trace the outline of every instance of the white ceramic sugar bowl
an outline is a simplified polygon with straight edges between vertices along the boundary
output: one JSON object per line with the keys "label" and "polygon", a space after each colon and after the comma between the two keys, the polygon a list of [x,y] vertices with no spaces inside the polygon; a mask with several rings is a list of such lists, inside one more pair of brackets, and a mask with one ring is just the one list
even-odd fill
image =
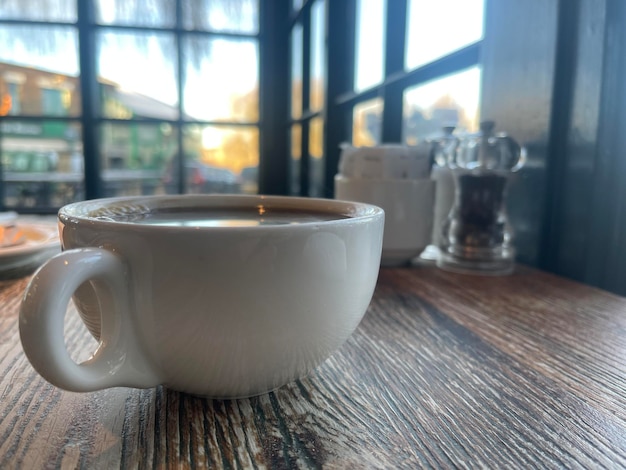
{"label": "white ceramic sugar bowl", "polygon": [[418,256],[431,241],[435,190],[435,183],[430,177],[430,163],[431,147],[428,143],[412,147],[401,145],[390,144],[371,147],[355,147],[343,145],[339,166],[339,172],[335,177],[335,199],[363,202],[380,206],[385,212],[385,225],[381,265],[386,266],[398,266],[408,264],[410,260]]}

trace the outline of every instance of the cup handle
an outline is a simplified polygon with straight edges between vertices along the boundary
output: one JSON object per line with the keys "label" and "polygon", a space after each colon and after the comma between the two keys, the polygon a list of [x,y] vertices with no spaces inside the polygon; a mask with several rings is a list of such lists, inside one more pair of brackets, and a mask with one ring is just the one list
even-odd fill
{"label": "cup handle", "polygon": [[[62,252],[49,260],[35,273],[24,294],[19,319],[20,338],[26,355],[37,372],[54,385],[70,391],[81,392],[93,391],[116,386],[147,388],[160,384],[157,374],[139,347],[139,342],[134,333],[133,318],[130,314],[130,301],[127,283],[127,270],[122,259],[112,252],[101,248],[81,248]],[[99,346],[91,358],[79,364],[72,360],[66,348],[64,338],[64,317],[71,297],[77,288],[86,281],[91,281],[97,296],[101,313],[101,334]]]}

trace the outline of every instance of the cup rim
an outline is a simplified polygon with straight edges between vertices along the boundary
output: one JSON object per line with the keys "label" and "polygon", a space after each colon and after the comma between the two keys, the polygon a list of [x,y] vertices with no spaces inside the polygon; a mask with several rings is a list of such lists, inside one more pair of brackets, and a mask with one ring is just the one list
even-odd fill
{"label": "cup rim", "polygon": [[[57,214],[61,224],[74,226],[83,225],[96,226],[109,229],[129,229],[145,231],[163,231],[190,232],[207,231],[243,231],[294,230],[309,229],[313,226],[339,225],[361,223],[384,216],[384,211],[380,207],[370,204],[332,199],[288,196],[232,194],[207,194],[191,195],[180,195],[131,196],[88,200],[72,203],[62,207]],[[338,218],[302,222],[297,224],[275,224],[248,226],[213,226],[209,227],[187,226],[173,226],[150,224],[141,224],[132,221],[116,220],[106,214],[114,208],[122,211],[126,210],[149,211],[159,209],[239,208],[255,210],[279,209],[284,210],[300,210],[334,215]]]}

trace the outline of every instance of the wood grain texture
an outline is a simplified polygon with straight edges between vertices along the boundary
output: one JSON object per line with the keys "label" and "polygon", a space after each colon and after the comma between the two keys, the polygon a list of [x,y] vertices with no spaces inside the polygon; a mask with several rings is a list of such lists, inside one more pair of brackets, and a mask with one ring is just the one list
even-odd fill
{"label": "wood grain texture", "polygon": [[[398,468],[439,467],[626,468],[626,299],[524,267],[510,277],[492,278],[457,275],[430,268],[405,269],[382,269],[372,306],[352,339],[310,376],[257,398],[227,401],[204,399],[159,388],[143,390],[121,388],[86,394],[67,393],[48,384],[35,373],[22,352],[17,325],[19,301],[28,279],[0,283],[0,468]],[[87,357],[96,345],[72,311],[65,322],[68,348],[77,360]]]}

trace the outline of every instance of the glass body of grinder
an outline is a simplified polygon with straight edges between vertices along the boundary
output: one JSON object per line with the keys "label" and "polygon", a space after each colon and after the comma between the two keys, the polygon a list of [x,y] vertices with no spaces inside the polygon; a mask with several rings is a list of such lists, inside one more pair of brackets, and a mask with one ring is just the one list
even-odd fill
{"label": "glass body of grinder", "polygon": [[443,269],[460,272],[497,275],[509,274],[514,269],[515,251],[512,241],[514,236],[506,214],[505,202],[507,185],[510,175],[521,168],[525,159],[525,152],[513,139],[503,133],[495,134],[493,121],[482,122],[480,132],[460,139],[458,146],[447,155],[447,163],[453,174],[455,186],[455,197],[452,209],[443,225],[439,242],[440,253],[437,265]]}

